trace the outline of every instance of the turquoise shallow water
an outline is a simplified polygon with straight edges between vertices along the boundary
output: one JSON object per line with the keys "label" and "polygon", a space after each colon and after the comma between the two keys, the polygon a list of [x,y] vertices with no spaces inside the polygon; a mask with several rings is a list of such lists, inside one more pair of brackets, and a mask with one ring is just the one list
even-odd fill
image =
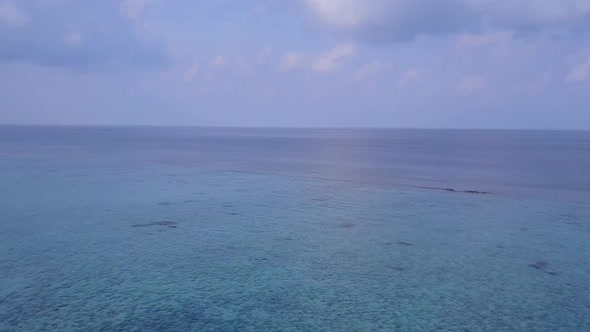
{"label": "turquoise shallow water", "polygon": [[[416,186],[375,181],[375,174],[354,167],[337,173],[299,157],[298,162],[307,165],[296,170],[260,166],[249,157],[247,144],[242,146],[243,154],[224,159],[192,148],[176,151],[174,158],[158,149],[105,146],[103,150],[85,142],[70,145],[42,140],[24,143],[16,139],[10,144],[4,143],[0,161],[0,227],[0,331],[589,331],[590,327],[590,206],[577,186],[559,186],[552,196],[546,189],[525,196],[521,190],[476,194],[417,188],[427,181],[416,181]],[[453,183],[454,188],[481,189],[473,185]],[[297,164],[281,159],[279,163]]]}

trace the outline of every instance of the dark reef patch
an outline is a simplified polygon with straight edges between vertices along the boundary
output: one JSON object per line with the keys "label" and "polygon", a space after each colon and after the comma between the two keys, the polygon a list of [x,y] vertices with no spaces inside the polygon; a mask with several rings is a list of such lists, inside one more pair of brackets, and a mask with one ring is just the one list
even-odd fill
{"label": "dark reef patch", "polygon": [[558,275],[558,272],[555,271],[549,268],[549,264],[547,262],[543,261],[538,261],[534,263],[527,265],[530,267],[544,272],[551,275]]}
{"label": "dark reef patch", "polygon": [[529,264],[529,268],[530,267],[537,269],[542,270],[548,267],[548,263],[544,261],[539,261],[532,264]]}
{"label": "dark reef patch", "polygon": [[[560,217],[559,215],[559,219],[565,223],[565,224],[573,226],[583,226],[583,223],[580,221],[583,220],[574,214],[568,213],[566,214],[562,214]],[[586,219],[589,220],[590,220],[590,219]]]}
{"label": "dark reef patch", "polygon": [[439,187],[431,187],[421,186],[417,186],[417,188],[424,189],[435,190],[439,190],[458,193],[478,194],[490,194],[490,192],[473,190],[463,190],[451,188]]}
{"label": "dark reef patch", "polygon": [[131,227],[137,228],[144,227],[149,227],[156,226],[172,228],[176,228],[178,227],[177,224],[179,223],[172,221],[168,221],[164,220],[166,221],[160,221],[152,222],[148,223],[136,224],[131,225]]}

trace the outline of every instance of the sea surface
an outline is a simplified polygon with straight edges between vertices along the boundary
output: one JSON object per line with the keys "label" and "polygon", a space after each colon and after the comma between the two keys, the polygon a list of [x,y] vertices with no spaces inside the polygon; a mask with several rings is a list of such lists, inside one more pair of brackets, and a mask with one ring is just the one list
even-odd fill
{"label": "sea surface", "polygon": [[267,129],[160,127],[84,127],[0,126],[0,331],[535,331],[590,331],[590,132],[532,131],[336,129]]}

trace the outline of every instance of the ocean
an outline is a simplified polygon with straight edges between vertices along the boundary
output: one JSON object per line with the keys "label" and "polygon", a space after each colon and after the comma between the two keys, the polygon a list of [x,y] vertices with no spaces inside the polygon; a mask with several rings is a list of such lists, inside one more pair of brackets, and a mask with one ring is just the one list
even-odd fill
{"label": "ocean", "polygon": [[576,331],[590,331],[590,132],[384,129],[297,129],[245,128],[0,126],[0,331]]}

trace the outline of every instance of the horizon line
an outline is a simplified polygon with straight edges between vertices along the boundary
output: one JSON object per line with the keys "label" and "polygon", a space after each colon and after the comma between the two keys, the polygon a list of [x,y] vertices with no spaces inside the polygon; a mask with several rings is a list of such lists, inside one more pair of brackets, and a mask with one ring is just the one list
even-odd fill
{"label": "horizon line", "polygon": [[586,129],[548,128],[512,128],[490,127],[405,127],[386,127],[358,126],[354,127],[342,126],[334,126],[330,127],[324,126],[271,126],[249,125],[238,126],[234,125],[171,125],[167,124],[163,125],[159,124],[47,124],[33,123],[29,124],[17,123],[0,123],[0,127],[117,127],[122,128],[126,127],[149,128],[178,128],[223,129],[284,129],[288,130],[299,129],[322,130],[458,130],[499,131],[568,131],[589,132],[590,128]]}

